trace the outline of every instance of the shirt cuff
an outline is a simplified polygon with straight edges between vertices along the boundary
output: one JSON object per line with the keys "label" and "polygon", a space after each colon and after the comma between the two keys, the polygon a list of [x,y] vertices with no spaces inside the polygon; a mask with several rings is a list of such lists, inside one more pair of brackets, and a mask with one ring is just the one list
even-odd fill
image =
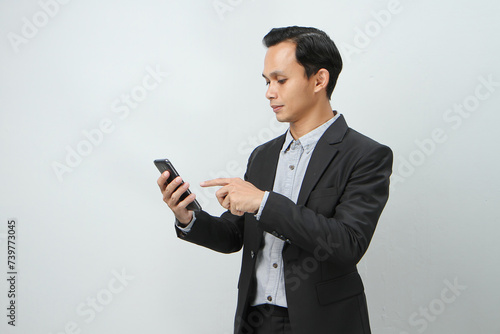
{"label": "shirt cuff", "polygon": [[258,221],[259,220],[263,210],[268,198],[269,194],[268,190],[267,192],[266,190],[264,195],[258,211],[256,215],[255,213],[255,217]]}
{"label": "shirt cuff", "polygon": [[176,218],[175,222],[175,226],[180,230],[186,234],[189,233],[196,219],[195,213],[193,210],[193,217],[189,224],[185,227],[180,226],[180,223]]}

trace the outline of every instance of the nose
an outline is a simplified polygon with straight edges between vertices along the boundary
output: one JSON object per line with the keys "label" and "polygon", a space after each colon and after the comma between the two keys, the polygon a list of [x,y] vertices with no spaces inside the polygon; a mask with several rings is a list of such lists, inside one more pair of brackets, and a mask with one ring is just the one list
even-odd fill
{"label": "nose", "polygon": [[277,94],[276,91],[275,87],[271,81],[269,84],[265,95],[268,100],[271,100],[276,99]]}

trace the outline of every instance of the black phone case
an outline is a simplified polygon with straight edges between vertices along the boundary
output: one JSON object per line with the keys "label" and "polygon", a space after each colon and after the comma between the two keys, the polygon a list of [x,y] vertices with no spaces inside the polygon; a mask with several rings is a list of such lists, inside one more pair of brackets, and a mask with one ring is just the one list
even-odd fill
{"label": "black phone case", "polygon": [[[153,162],[161,173],[162,173],[168,170],[170,174],[166,182],[167,184],[173,181],[180,174],[176,170],[171,162],[167,159],[158,159]],[[201,211],[202,209],[200,205],[196,199],[185,208],[191,211]],[[188,188],[181,196],[179,200],[180,201],[184,200],[191,192]],[[179,186],[185,182],[183,181]]]}

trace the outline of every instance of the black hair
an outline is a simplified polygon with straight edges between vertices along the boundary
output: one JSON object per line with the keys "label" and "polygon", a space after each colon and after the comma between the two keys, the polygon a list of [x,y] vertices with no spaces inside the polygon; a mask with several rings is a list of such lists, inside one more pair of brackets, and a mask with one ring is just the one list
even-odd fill
{"label": "black hair", "polygon": [[328,99],[330,99],[340,73],[342,69],[342,60],[339,52],[335,44],[326,33],[316,28],[309,27],[289,26],[291,27],[273,28],[263,39],[264,45],[268,48],[285,41],[293,42],[296,46],[296,59],[305,69],[306,76],[309,78],[316,73],[322,68],[328,70],[330,76],[326,91]]}

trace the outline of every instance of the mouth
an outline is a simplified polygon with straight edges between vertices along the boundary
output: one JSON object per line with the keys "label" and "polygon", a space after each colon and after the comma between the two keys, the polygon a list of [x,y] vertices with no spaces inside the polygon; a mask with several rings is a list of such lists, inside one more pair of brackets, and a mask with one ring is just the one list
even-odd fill
{"label": "mouth", "polygon": [[283,107],[283,105],[271,105],[272,108],[275,113],[279,112]]}

